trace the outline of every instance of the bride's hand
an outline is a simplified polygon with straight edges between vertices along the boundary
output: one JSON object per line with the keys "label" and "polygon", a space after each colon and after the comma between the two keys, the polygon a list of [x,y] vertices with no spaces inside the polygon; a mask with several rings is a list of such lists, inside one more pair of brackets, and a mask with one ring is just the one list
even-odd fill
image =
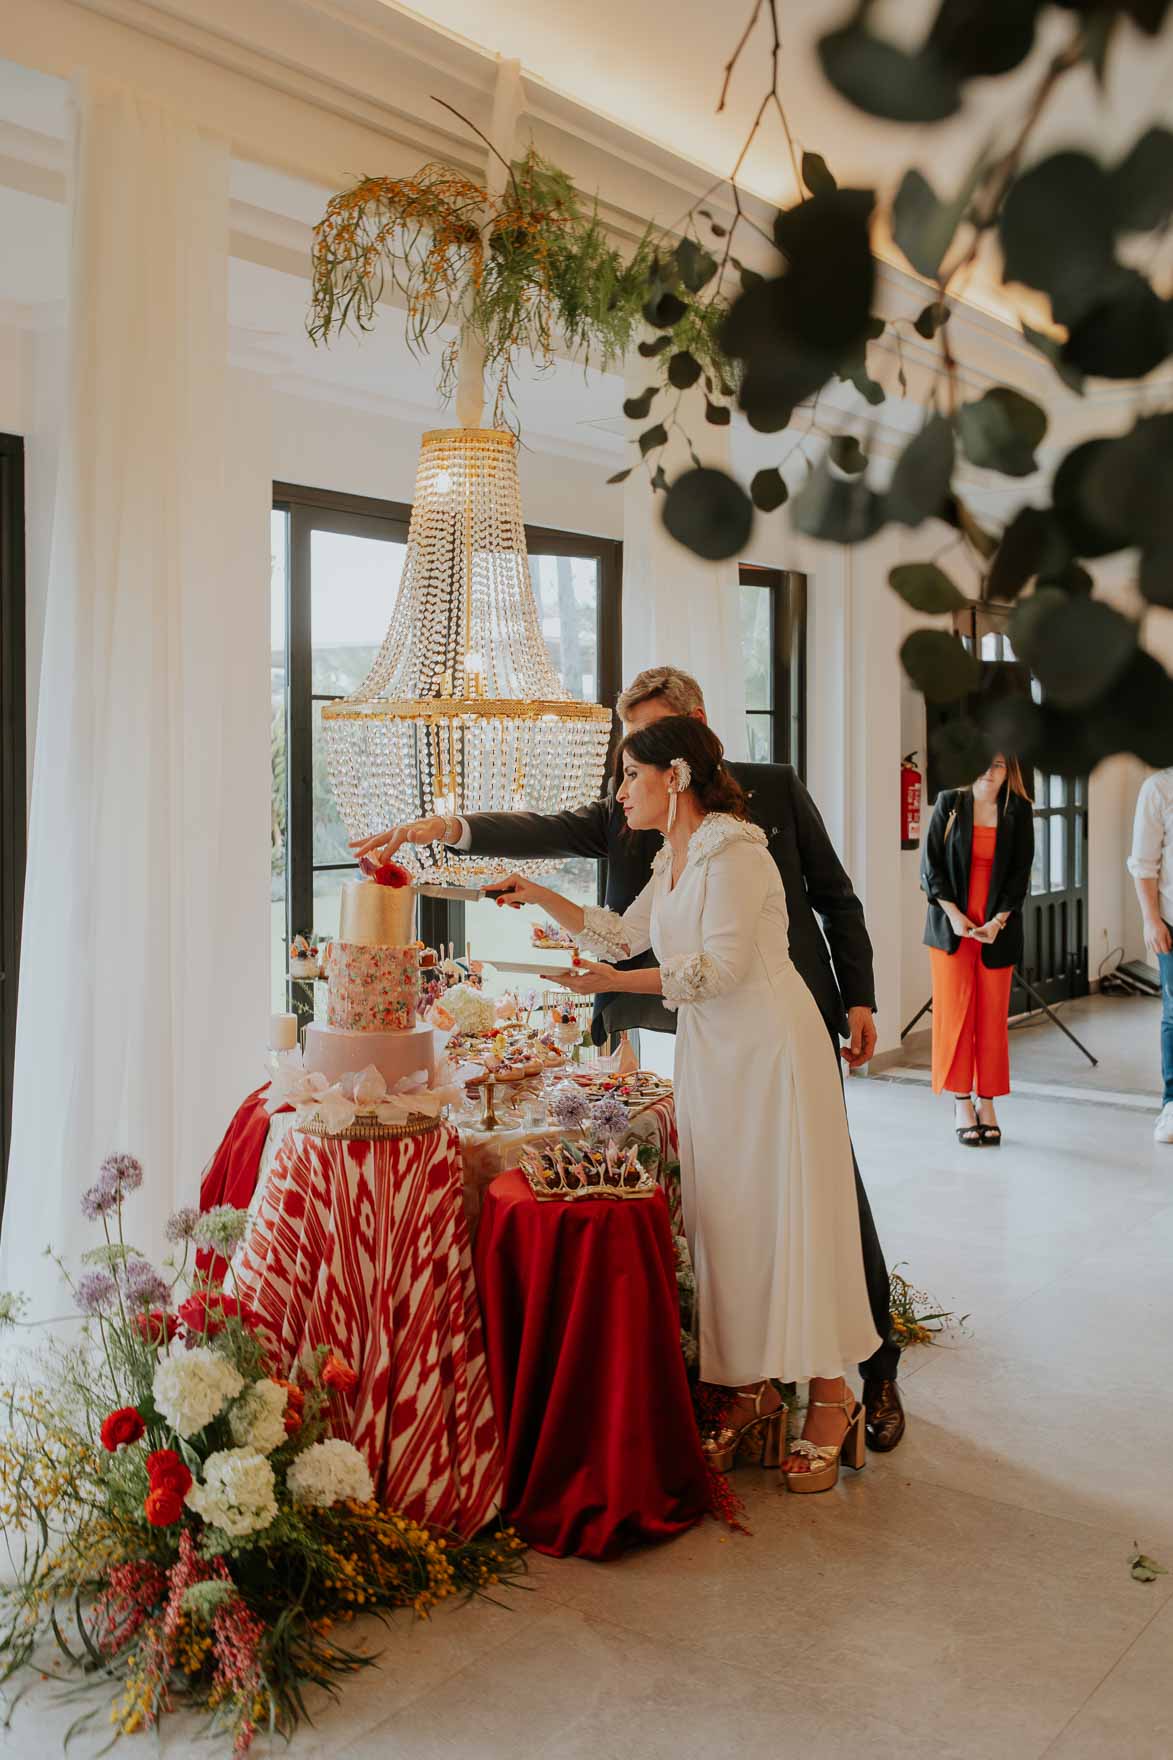
{"label": "bride's hand", "polygon": [[498,905],[518,909],[525,905],[545,905],[552,896],[550,890],[519,874],[514,874],[499,882],[494,882],[488,894]]}
{"label": "bride's hand", "polygon": [[541,975],[574,994],[589,995],[616,990],[619,973],[613,965],[594,962],[577,957],[572,969],[562,973]]}

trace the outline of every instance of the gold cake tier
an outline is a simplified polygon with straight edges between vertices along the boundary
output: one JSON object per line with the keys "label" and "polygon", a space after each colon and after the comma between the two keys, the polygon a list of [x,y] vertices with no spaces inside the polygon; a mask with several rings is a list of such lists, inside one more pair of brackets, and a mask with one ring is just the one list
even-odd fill
{"label": "gold cake tier", "polygon": [[366,879],[344,881],[342,888],[338,940],[354,946],[379,947],[404,947],[413,940],[414,894],[409,886],[394,888]]}

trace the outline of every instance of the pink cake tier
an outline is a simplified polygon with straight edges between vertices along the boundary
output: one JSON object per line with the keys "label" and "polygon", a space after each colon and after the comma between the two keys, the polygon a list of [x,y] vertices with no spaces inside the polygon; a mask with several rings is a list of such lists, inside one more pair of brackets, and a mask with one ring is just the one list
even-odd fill
{"label": "pink cake tier", "polygon": [[377,1032],[406,1031],[415,1024],[419,992],[419,975],[416,951],[408,946],[356,945],[340,941],[332,944],[329,957],[327,1018],[330,1026],[353,1032]]}
{"label": "pink cake tier", "polygon": [[373,1063],[391,1089],[400,1081],[424,1071],[430,1088],[435,1082],[435,1030],[419,1022],[406,1031],[355,1031],[314,1023],[307,1026],[305,1033],[304,1064],[307,1069],[319,1072],[333,1083],[348,1074],[358,1074]]}

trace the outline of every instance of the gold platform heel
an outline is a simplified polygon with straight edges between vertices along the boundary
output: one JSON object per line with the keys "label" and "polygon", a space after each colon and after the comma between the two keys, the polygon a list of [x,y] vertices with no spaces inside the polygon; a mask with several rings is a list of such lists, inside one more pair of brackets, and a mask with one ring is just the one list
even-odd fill
{"label": "gold platform heel", "polygon": [[784,1457],[787,1429],[788,1409],[784,1402],[766,1413],[760,1409],[768,1383],[760,1388],[754,1398],[755,1413],[747,1422],[735,1428],[729,1425],[703,1441],[703,1447],[709,1465],[718,1473],[727,1474],[739,1462],[758,1465],[763,1468],[778,1469]]}
{"label": "gold platform heel", "polygon": [[866,1464],[865,1407],[851,1396],[842,1402],[810,1402],[812,1406],[841,1410],[848,1416],[848,1429],[839,1445],[817,1445],[799,1438],[791,1446],[780,1470],[790,1492],[810,1494],[831,1490],[838,1483],[840,1461],[858,1471]]}

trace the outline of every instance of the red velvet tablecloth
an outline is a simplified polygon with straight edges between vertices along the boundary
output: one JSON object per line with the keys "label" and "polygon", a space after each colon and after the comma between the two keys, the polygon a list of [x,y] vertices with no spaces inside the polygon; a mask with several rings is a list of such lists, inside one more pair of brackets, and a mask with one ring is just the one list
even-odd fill
{"label": "red velvet tablecloth", "polygon": [[606,1559],[635,1544],[669,1539],[694,1523],[708,1506],[707,1478],[684,1369],[668,1206],[662,1189],[642,1200],[537,1201],[519,1170],[498,1177],[484,1194],[475,1257],[491,1383],[505,1454],[504,1514],[531,1546],[544,1553]]}
{"label": "red velvet tablecloth", "polygon": [[363,1140],[290,1131],[275,1159],[252,1227],[233,1263],[234,1287],[278,1339],[285,1372],[321,1344],[331,1347],[359,1373],[354,1391],[333,1401],[334,1431],[365,1453],[379,1499],[410,1518],[470,1535],[496,1514],[501,1488],[501,1465],[462,1203],[459,1142],[455,1129],[441,1124],[421,1135]]}

